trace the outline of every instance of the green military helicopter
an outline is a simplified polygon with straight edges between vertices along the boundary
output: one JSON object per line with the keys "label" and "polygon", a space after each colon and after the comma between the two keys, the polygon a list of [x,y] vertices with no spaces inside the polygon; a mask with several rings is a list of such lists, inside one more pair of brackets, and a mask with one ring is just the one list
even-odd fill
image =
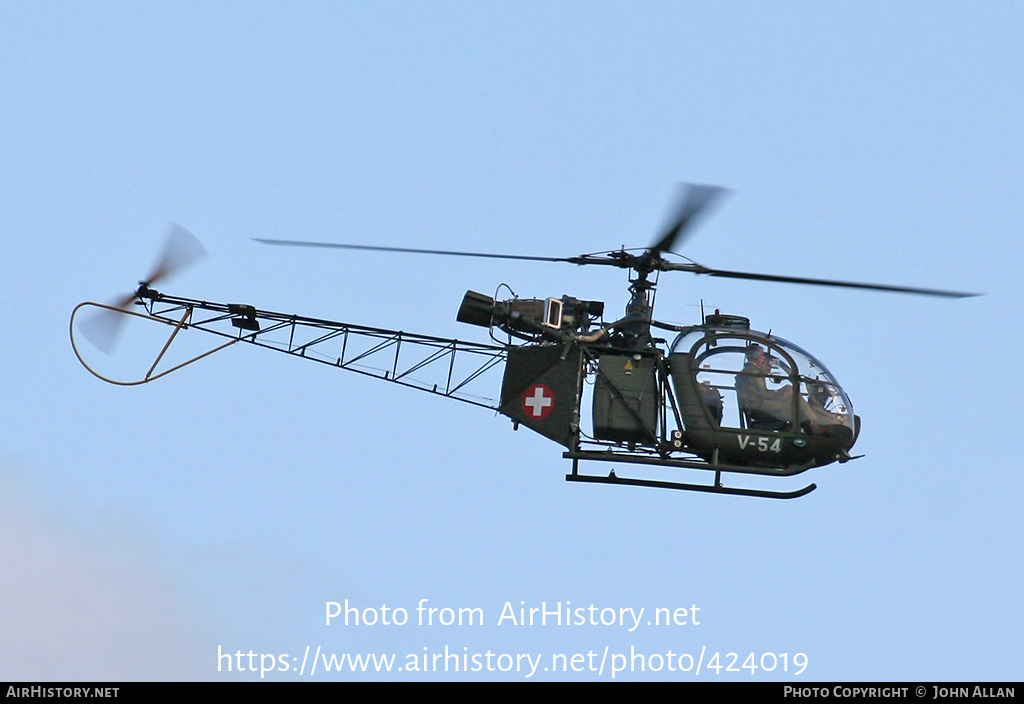
{"label": "green military helicopter", "polygon": [[[256,240],[271,245],[608,266],[627,270],[630,294],[623,317],[606,322],[603,303],[570,297],[530,299],[466,292],[456,320],[490,330],[490,342],[478,343],[269,311],[247,304],[217,303],[162,294],[152,286],[202,255],[202,247],[185,229],[173,225],[164,251],[150,276],[131,294],[110,304],[82,302],[71,315],[71,340],[76,356],[89,371],[105,381],[125,385],[145,384],[241,341],[494,410],[565,447],[562,455],[573,463],[568,481],[640,486],[769,498],[796,498],[816,489],[813,483],[791,492],[725,484],[724,477],[787,477],[851,458],[862,425],[847,394],[823,363],[801,348],[773,334],[750,329],[748,318],[714,311],[695,325],[676,325],[655,320],[653,310],[657,274],[678,271],[716,277],[862,289],[958,298],[977,295],[951,291],[728,271],[668,258],[725,190],[716,186],[682,185],[669,225],[652,246],[641,250],[618,250],[562,258],[283,240]],[[76,329],[103,351],[110,351],[122,322],[132,316],[170,326],[169,336],[143,378],[122,382],[103,375],[81,354]],[[178,334],[188,328],[221,337],[222,343],[182,362],[168,366],[164,357]],[[620,466],[606,473],[583,473],[581,463],[611,463]],[[623,476],[619,473],[642,474],[645,466],[663,476]],[[76,318],[83,309],[94,309],[77,326]],[[703,472],[707,482],[688,479]],[[495,378],[501,372],[499,396]]]}

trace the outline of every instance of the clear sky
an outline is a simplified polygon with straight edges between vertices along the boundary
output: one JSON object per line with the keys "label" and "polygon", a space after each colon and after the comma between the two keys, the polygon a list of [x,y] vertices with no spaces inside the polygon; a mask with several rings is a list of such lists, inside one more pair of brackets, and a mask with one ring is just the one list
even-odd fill
{"label": "clear sky", "polygon": [[[394,672],[317,673],[311,679],[611,679],[615,656],[633,656],[615,679],[744,680],[1020,680],[1022,607],[1020,281],[1024,146],[1024,10],[1004,2],[718,2],[150,3],[0,3],[0,230],[3,234],[3,430],[0,434],[0,679],[260,679],[249,667],[295,665],[309,652],[394,655]],[[656,318],[688,324],[706,307],[741,315],[820,356],[847,390],[863,423],[856,461],[811,472],[819,490],[790,503],[567,482],[560,447],[487,411],[263,350],[233,348],[148,386],[125,389],[101,383],[78,365],[67,338],[70,310],[82,300],[111,301],[148,272],[170,221],[197,234],[210,256],[161,288],[167,293],[485,342],[486,332],[454,321],[462,294],[507,284],[521,296],[603,300],[612,316],[626,303],[624,274],[594,267],[273,248],[252,243],[254,236],[563,257],[653,242],[677,181],[720,184],[734,192],[686,244],[684,254],[710,267],[984,292],[961,301],[665,275],[660,282]],[[625,614],[627,625],[516,625],[500,617],[505,606],[584,608],[587,615]],[[327,603],[347,601],[361,609],[406,609],[405,625],[325,625]],[[420,601],[430,608],[479,608],[484,625],[418,625]],[[686,609],[686,624],[649,625],[657,608]],[[549,667],[557,655],[585,669],[558,673]],[[267,671],[265,680],[310,679],[308,673]],[[105,363],[134,363],[130,345]],[[466,661],[433,660],[446,648]]]}

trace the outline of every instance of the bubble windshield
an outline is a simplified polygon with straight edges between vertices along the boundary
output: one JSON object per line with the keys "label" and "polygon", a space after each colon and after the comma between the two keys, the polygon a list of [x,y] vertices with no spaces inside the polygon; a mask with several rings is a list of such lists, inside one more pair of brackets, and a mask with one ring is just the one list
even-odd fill
{"label": "bubble windshield", "polygon": [[798,346],[774,336],[750,330],[710,329],[701,327],[681,333],[674,342],[671,349],[673,364],[689,362],[692,378],[712,416],[720,426],[786,432],[838,425],[854,428],[853,408],[846,394],[823,364]]}

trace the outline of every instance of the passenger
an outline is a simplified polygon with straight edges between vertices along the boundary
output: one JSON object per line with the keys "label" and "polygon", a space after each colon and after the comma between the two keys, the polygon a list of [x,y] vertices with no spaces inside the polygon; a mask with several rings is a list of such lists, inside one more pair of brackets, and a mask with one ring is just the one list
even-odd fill
{"label": "passenger", "polygon": [[717,388],[713,387],[709,381],[701,381],[700,386],[701,396],[703,401],[710,411],[716,422],[720,425],[722,421],[724,409],[724,401],[721,393]]}

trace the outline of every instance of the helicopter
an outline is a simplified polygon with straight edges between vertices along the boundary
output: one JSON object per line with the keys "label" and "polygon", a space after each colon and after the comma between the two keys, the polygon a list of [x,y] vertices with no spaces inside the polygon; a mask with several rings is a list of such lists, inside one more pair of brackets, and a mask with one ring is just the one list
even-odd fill
{"label": "helicopter", "polygon": [[[960,298],[979,295],[954,291],[731,271],[668,258],[727,190],[717,186],[682,184],[665,231],[647,249],[610,251],[566,257],[454,251],[291,240],[256,239],[266,245],[603,266],[627,270],[629,296],[623,317],[606,322],[603,302],[564,296],[541,299],[498,296],[467,290],[456,314],[457,321],[489,330],[490,343],[477,343],[258,309],[250,304],[217,303],[162,294],[152,286],[204,255],[203,246],[185,229],[172,224],[165,247],[152,272],[133,293],[108,304],[85,301],[73,310],[70,325],[72,350],[86,369],[105,382],[128,386],[151,382],[241,341],[490,409],[564,447],[561,457],[572,461],[567,481],[650,487],[774,499],[800,498],[817,488],[813,482],[792,492],[723,482],[725,477],[790,477],[834,463],[849,463],[862,426],[847,393],[822,362],[800,347],[770,332],[753,330],[747,317],[715,311],[688,326],[655,320],[653,309],[658,274],[679,271],[706,276]],[[168,338],[143,378],[121,382],[98,373],[79,350],[76,328],[101,351],[110,352],[123,320],[132,316],[171,327]],[[169,347],[182,330],[201,330],[223,339],[216,347],[168,368],[161,367]],[[583,463],[615,463],[619,469],[650,467],[671,473],[666,479],[580,471]],[[478,386],[500,370],[500,395]],[[707,482],[690,481],[688,469],[703,471]],[[76,327],[76,316],[87,307],[95,310]]]}

